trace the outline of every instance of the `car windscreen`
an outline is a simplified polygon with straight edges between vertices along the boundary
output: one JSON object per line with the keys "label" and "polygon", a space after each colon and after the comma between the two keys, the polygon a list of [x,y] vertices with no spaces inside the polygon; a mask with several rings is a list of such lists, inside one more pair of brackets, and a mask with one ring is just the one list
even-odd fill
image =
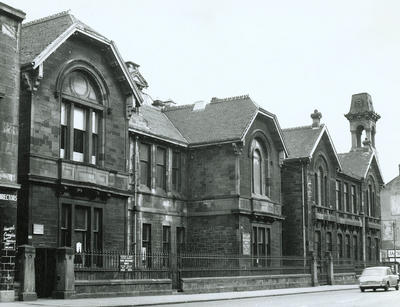
{"label": "car windscreen", "polygon": [[381,276],[386,274],[387,270],[386,268],[372,268],[368,269],[365,269],[362,274],[362,276]]}

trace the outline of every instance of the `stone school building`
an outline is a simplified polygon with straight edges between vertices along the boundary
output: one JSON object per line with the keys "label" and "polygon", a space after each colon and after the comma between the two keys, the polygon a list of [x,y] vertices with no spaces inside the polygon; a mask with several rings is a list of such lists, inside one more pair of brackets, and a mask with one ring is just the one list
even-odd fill
{"label": "stone school building", "polygon": [[[265,279],[263,287],[248,281],[247,287],[253,289],[271,287],[269,275],[284,275],[289,262],[293,270],[299,260],[301,272],[296,280],[280,279],[275,285],[315,285],[309,261],[329,257],[338,261],[345,260],[364,264],[379,261],[380,237],[380,190],[383,183],[375,149],[376,123],[380,116],[373,109],[371,97],[366,93],[353,95],[348,115],[352,145],[349,153],[338,154],[326,126],[320,122],[321,113],[314,111],[310,125],[282,130],[276,116],[258,105],[248,95],[228,98],[213,98],[209,101],[177,106],[173,101],[152,100],[146,93],[148,85],[137,64],[122,58],[115,43],[76,18],[68,11],[23,24],[24,13],[0,2],[0,52],[5,61],[0,61],[0,226],[2,245],[0,292],[15,291],[21,300],[38,297],[71,297],[152,292],[164,293],[174,289],[187,290],[199,288],[190,277],[207,277],[261,275]],[[32,269],[36,282],[23,273]],[[325,276],[321,265],[318,272],[323,283]]]}

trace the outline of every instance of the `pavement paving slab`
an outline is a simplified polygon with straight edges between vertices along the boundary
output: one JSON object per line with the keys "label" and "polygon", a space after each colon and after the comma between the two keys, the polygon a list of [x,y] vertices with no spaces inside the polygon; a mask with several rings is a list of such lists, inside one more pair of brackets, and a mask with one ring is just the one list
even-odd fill
{"label": "pavement paving slab", "polygon": [[190,294],[178,293],[170,295],[137,296],[129,297],[85,298],[87,299],[67,299],[63,300],[55,299],[39,299],[35,301],[27,302],[22,302],[0,303],[0,307],[23,307],[27,306],[59,307],[117,307],[140,306],[146,306],[168,304],[172,304],[201,302],[250,298],[289,295],[312,293],[320,292],[333,291],[352,290],[358,288],[358,285],[337,285],[329,286],[324,286],[300,288],[292,288],[265,290],[250,291],[230,292],[209,293],[201,294]]}

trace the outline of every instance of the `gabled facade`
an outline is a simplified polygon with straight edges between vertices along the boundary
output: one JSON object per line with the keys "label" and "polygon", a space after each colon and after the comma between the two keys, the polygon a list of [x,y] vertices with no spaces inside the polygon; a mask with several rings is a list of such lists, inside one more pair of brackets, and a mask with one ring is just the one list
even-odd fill
{"label": "gabled facade", "polygon": [[68,11],[22,25],[22,85],[20,96],[19,181],[22,185],[18,210],[18,244],[31,244],[38,248],[53,248],[61,246],[72,246],[76,251],[126,248],[126,226],[129,176],[128,169],[129,146],[128,135],[128,126],[130,110],[140,103],[140,94],[125,65],[112,42],[92,30],[77,20]]}
{"label": "gabled facade", "polygon": [[[374,147],[375,141],[369,141],[375,134],[375,123],[379,116],[374,113],[372,117],[361,106],[366,99],[365,105],[372,109],[372,102],[368,94],[353,94],[350,113],[346,115],[350,122],[352,135],[352,148],[349,153],[337,154],[326,127],[320,124],[321,113],[315,111],[312,115],[313,125],[282,130],[289,149],[289,157],[284,162],[282,170],[282,184],[285,221],[283,234],[284,252],[290,255],[306,256],[310,252],[320,258],[325,258],[328,251],[338,260],[359,261],[364,263],[380,261],[380,192],[383,182]],[[360,124],[356,124],[353,120],[360,120],[368,127],[373,126],[372,130],[368,128],[367,139],[362,148],[360,141],[362,129]],[[364,118],[366,115],[374,124],[367,126],[368,119]]]}
{"label": "gabled facade", "polygon": [[[209,104],[178,106],[164,106],[158,107],[143,105],[132,116],[130,123],[131,142],[134,179],[135,200],[131,202],[132,214],[136,216],[137,223],[131,239],[134,245],[145,250],[162,248],[175,252],[179,250],[230,254],[281,255],[281,224],[282,218],[280,180],[280,163],[286,152],[280,129],[275,116],[261,109],[246,95],[224,99],[213,98]],[[170,242],[165,242],[165,238],[170,238]]]}

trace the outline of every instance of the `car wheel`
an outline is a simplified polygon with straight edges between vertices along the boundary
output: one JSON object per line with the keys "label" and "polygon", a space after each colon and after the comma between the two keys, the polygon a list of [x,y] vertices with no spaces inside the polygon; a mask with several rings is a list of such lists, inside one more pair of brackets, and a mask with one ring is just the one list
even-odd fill
{"label": "car wheel", "polygon": [[366,290],[364,288],[360,288],[361,292],[364,292]]}
{"label": "car wheel", "polygon": [[389,282],[387,282],[384,288],[384,291],[388,291],[389,287]]}
{"label": "car wheel", "polygon": [[399,290],[399,285],[397,281],[395,288],[397,290]]}
{"label": "car wheel", "polygon": [[373,288],[374,293],[376,290],[376,288]]}

